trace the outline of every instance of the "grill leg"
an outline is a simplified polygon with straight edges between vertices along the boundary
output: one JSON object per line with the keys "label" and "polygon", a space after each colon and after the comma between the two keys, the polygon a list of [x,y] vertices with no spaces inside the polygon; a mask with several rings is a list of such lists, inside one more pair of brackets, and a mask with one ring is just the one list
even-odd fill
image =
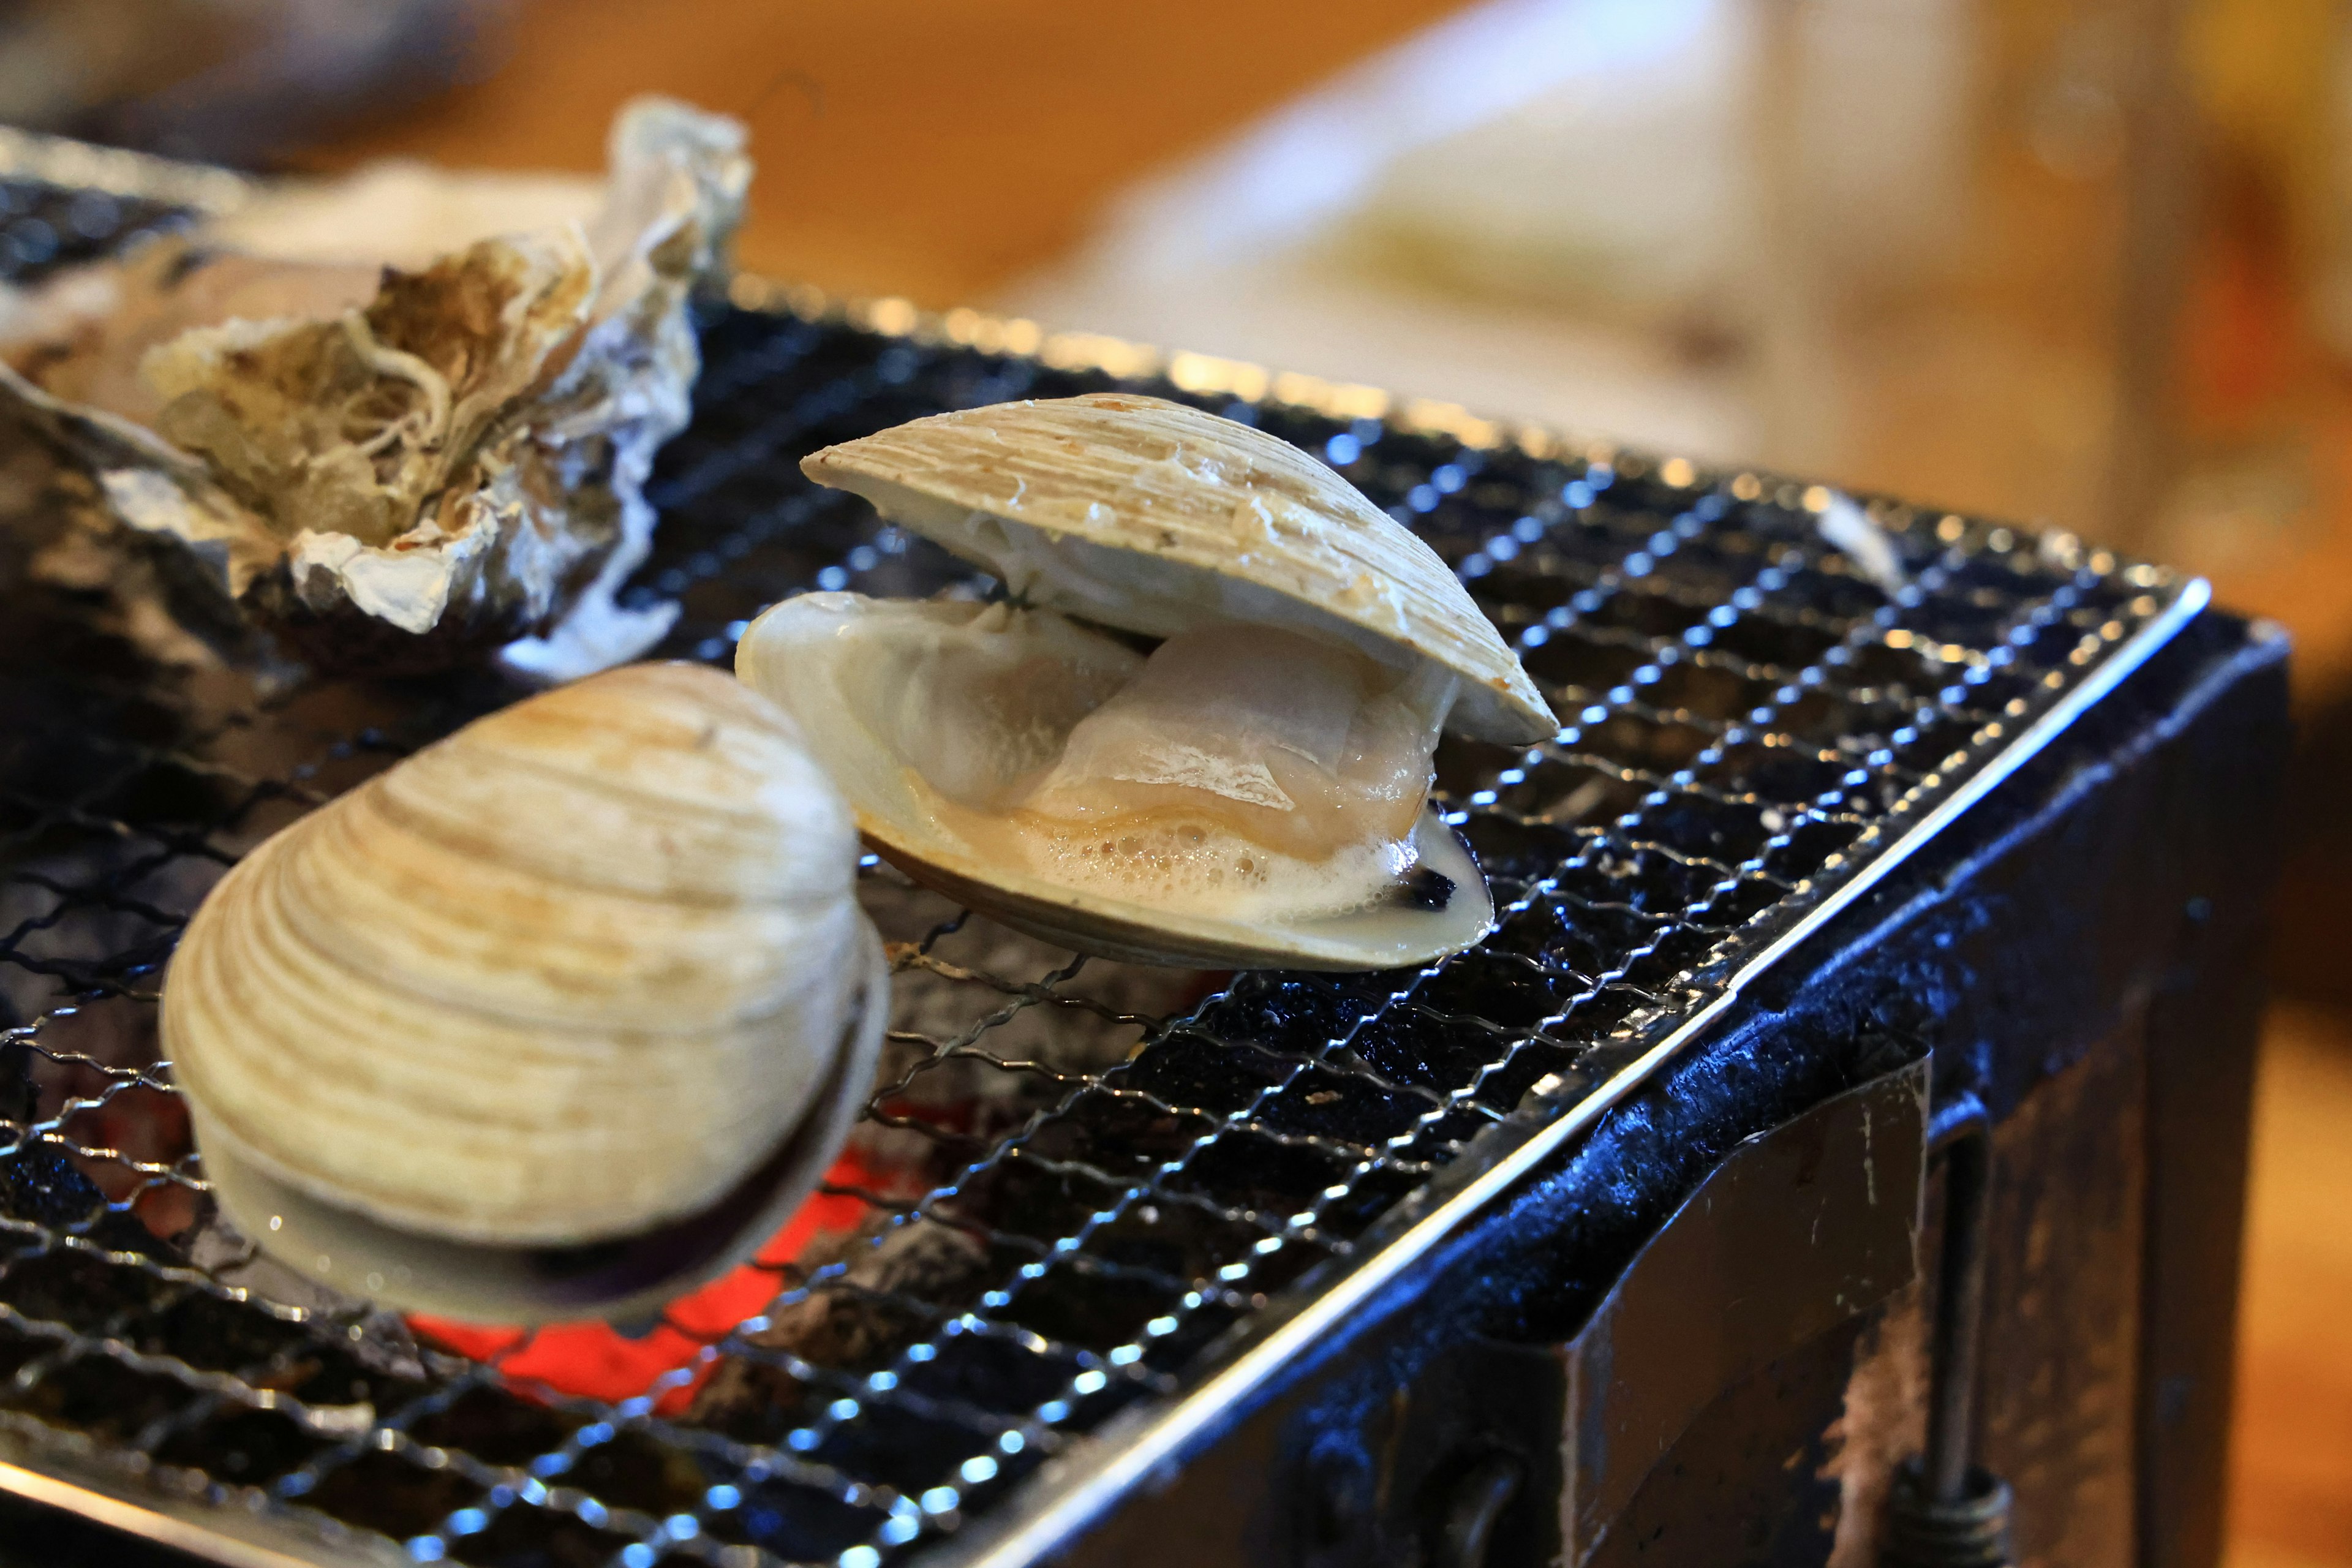
{"label": "grill leg", "polygon": [[2000,1568],[2011,1561],[2009,1529],[2011,1496],[2008,1484],[1971,1461],[1973,1417],[1985,1285],[1991,1184],[1990,1121],[1983,1104],[1971,1093],[1937,1110],[1930,1128],[1930,1146],[1941,1158],[1946,1171],[1946,1212],[1932,1345],[1928,1426],[1925,1457],[1906,1467],[1894,1489],[1887,1552],[1888,1568]]}
{"label": "grill leg", "polygon": [[1479,1462],[1451,1489],[1433,1568],[1485,1568],[1499,1520],[1520,1489],[1522,1467],[1517,1459],[1507,1454],[1497,1454]]}

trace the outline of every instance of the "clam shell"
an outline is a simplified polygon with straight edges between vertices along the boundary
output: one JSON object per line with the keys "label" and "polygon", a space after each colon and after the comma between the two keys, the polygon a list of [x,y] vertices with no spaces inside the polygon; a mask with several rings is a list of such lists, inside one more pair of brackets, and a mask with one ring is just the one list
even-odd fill
{"label": "clam shell", "polygon": [[1440,890],[1426,903],[1399,901],[1321,919],[1265,925],[1179,914],[1138,901],[1108,899],[985,864],[943,841],[915,842],[878,819],[869,837],[880,854],[918,881],[1017,931],[1052,944],[1124,962],[1214,969],[1277,968],[1351,972],[1409,967],[1470,947],[1494,928],[1492,903],[1482,875],[1460,840],[1433,811],[1423,814],[1413,837],[1420,870],[1444,879],[1420,885]]}
{"label": "clam shell", "polygon": [[196,1106],[192,1120],[211,1191],[234,1226],[320,1284],[344,1294],[462,1320],[521,1324],[595,1317],[631,1321],[730,1269],[767,1242],[824,1175],[853,1131],[876,1077],[891,990],[887,963],[879,942],[869,942],[858,962],[861,983],[830,1071],[806,1117],[785,1135],[773,1154],[727,1193],[698,1213],[643,1232],[566,1247],[514,1247],[456,1240],[393,1226],[318,1198],[271,1177],[226,1129]]}
{"label": "clam shell", "polygon": [[1274,436],[1179,404],[1122,393],[989,405],[924,418],[812,454],[802,465],[811,479],[864,496],[885,516],[984,566],[1033,604],[1160,637],[1215,619],[1274,622],[1344,638],[1392,668],[1425,658],[1461,677],[1462,689],[1447,727],[1473,737],[1514,744],[1552,736],[1559,722],[1516,657],[1437,554],[1324,465]]}
{"label": "clam shell", "polygon": [[[280,1189],[312,1213],[344,1215],[414,1238],[492,1248],[562,1249],[703,1222],[774,1166],[816,1108],[835,1104],[883,1026],[874,935],[855,900],[856,836],[848,813],[787,715],[740,683],[702,667],[647,665],[621,668],[535,698],[478,721],[300,820],[241,861],[202,904],[172,963],[163,999],[163,1044],[191,1103],[207,1164],[221,1155],[231,1218],[269,1248],[268,1215],[244,1212],[251,1194]],[[818,1154],[783,1162],[805,1188],[838,1131]],[[772,1181],[759,1212],[782,1200]]]}

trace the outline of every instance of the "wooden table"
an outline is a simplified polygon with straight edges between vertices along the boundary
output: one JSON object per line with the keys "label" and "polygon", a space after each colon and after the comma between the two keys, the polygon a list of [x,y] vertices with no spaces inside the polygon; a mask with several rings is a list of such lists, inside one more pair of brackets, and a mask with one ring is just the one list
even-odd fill
{"label": "wooden table", "polygon": [[1054,0],[538,0],[520,12],[507,63],[488,79],[296,155],[297,165],[331,171],[390,154],[480,166],[597,170],[614,109],[635,92],[663,91],[750,121],[760,171],[740,253],[749,268],[853,293],[905,295],[933,307],[965,302],[1068,246],[1120,185],[1195,149],[1348,63],[1459,7],[1455,0],[1125,0],[1100,5]]}

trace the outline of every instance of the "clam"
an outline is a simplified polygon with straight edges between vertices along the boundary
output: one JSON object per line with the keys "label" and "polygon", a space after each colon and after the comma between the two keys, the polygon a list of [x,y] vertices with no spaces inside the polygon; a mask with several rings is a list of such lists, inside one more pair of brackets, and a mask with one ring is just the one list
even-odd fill
{"label": "clam", "polygon": [[189,1105],[205,1173],[232,1225],[281,1261],[333,1288],[401,1307],[498,1322],[635,1314],[735,1265],[768,1237],[828,1165],[869,1088],[887,1005],[882,949],[855,898],[856,837],[848,813],[784,713],[725,674],[689,665],[635,665],[588,679],[483,718],[280,831],[236,865],[199,907],[171,964],[162,1003],[163,1042]]}
{"label": "clam", "polygon": [[1510,743],[1552,736],[1558,722],[1515,657],[1437,554],[1327,468],[1281,440],[1235,422],[1147,396],[1100,395],[989,406],[928,418],[815,453],[803,466],[813,479],[862,495],[887,518],[984,567],[1005,584],[1005,600],[888,601],[834,591],[793,597],[760,616],[740,642],[737,673],[794,713],[877,851],[919,880],[1045,941],[1123,959],[1205,966],[1366,969],[1419,963],[1472,944],[1492,926],[1492,906],[1475,863],[1427,802],[1441,729]]}

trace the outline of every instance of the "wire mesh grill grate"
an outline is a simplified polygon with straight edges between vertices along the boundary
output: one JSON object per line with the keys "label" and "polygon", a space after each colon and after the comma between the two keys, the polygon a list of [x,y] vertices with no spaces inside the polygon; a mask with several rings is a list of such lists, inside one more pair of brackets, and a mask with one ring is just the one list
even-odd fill
{"label": "wire mesh grill grate", "polygon": [[2178,581],[2074,544],[1893,505],[1874,507],[1910,579],[1890,596],[1818,536],[1819,495],[1758,475],[1698,472],[1377,399],[1183,357],[1170,363],[958,314],[936,322],[771,308],[713,312],[694,427],[665,451],[651,493],[665,514],[657,554],[632,592],[684,605],[667,655],[722,662],[760,607],[810,586],[927,595],[967,570],[797,473],[802,453],[924,413],[1125,384],[1244,418],[1318,454],[1432,542],[1524,655],[1568,727],[1525,749],[1446,742],[1439,795],[1482,859],[1502,921],[1482,948],[1419,971],[1368,975],[1196,974],[1071,960],[868,867],[864,886],[897,976],[888,1057],[866,1119],[822,1193],[754,1266],[643,1325],[505,1331],[397,1318],[322,1294],[218,1224],[154,1040],[154,999],[176,932],[213,879],[269,831],[514,693],[489,678],[277,685],[253,670],[166,670],[92,597],[27,573],[39,508],[24,499],[1,546],[0,710],[0,1445],[36,1466],[151,1491],[310,1552],[492,1563],[877,1563],[952,1533],[1068,1441],[1126,1406],[1178,1393],[1278,1293],[1317,1288],[1376,1246],[1380,1218],[1514,1110],[1557,1112],[1720,990],[1728,973],[1884,848],[2173,601]]}

